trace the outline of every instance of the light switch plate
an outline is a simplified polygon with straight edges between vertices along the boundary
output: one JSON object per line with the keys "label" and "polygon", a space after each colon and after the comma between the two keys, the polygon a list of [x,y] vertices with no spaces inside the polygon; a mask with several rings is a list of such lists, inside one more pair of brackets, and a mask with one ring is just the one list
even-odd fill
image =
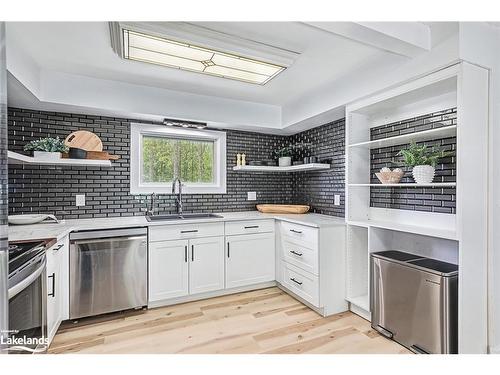
{"label": "light switch plate", "polygon": [[340,204],[340,195],[336,194],[334,196],[334,204],[335,206],[339,206]]}
{"label": "light switch plate", "polygon": [[256,192],[247,192],[247,200],[251,201],[255,201],[256,199]]}
{"label": "light switch plate", "polygon": [[76,206],[85,206],[85,195],[83,194],[77,194],[76,197]]}

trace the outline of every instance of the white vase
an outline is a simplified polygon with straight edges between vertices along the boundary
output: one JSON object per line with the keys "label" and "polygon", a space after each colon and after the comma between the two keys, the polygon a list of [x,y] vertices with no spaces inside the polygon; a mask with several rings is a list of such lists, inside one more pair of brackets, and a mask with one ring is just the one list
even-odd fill
{"label": "white vase", "polygon": [[42,160],[57,160],[61,158],[61,153],[59,152],[52,152],[38,151],[34,151],[33,154],[34,154],[34,158]]}
{"label": "white vase", "polygon": [[278,162],[280,167],[284,167],[291,166],[292,160],[291,162],[291,157],[280,157]]}
{"label": "white vase", "polygon": [[433,180],[435,175],[435,169],[433,166],[427,165],[419,165],[412,168],[412,174],[414,179],[417,184],[425,184],[432,183]]}

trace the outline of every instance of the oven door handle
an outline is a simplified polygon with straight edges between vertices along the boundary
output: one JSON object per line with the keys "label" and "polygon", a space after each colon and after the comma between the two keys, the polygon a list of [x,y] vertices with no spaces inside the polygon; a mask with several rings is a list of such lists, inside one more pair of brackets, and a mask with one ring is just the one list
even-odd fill
{"label": "oven door handle", "polygon": [[10,299],[12,298],[28,287],[32,283],[42,274],[45,269],[46,264],[44,260],[43,264],[27,277],[15,285],[8,289],[8,298]]}

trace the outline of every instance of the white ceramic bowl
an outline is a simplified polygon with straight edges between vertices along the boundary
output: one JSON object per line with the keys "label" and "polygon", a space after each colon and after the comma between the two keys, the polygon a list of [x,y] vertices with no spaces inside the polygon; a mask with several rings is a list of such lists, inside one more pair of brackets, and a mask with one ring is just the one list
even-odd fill
{"label": "white ceramic bowl", "polygon": [[9,224],[18,225],[22,225],[35,224],[43,221],[47,219],[52,219],[53,221],[58,222],[57,218],[53,215],[43,214],[26,214],[22,215],[10,215],[8,216],[8,220]]}

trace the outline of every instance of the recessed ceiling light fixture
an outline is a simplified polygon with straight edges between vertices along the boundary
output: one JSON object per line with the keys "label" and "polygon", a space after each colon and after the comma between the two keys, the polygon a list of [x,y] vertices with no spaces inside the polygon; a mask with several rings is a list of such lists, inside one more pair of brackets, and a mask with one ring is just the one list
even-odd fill
{"label": "recessed ceiling light fixture", "polygon": [[[201,29],[193,25],[162,24],[164,30],[169,30],[176,36],[172,37],[165,33],[144,30],[145,25],[139,25],[143,28],[134,28],[126,24],[111,23],[110,27],[111,31],[113,48],[119,55],[125,59],[138,61],[225,78],[261,85],[264,85],[286,69],[289,64],[280,63],[280,61],[291,61],[291,56],[297,57],[295,53],[256,43],[243,40],[240,46],[235,45],[234,51],[249,51],[252,56],[265,56],[264,50],[271,57],[269,60],[252,57],[246,57],[242,54],[229,52],[223,52],[217,48],[204,47],[202,43],[193,43],[186,38],[189,34],[187,30],[200,40],[200,34],[204,34],[204,40],[216,40],[210,45],[219,45],[230,46],[227,35],[221,36],[210,30]],[[176,26],[180,28],[182,33],[177,32]],[[207,39],[207,34],[213,39]],[[160,30],[158,25],[153,25]]]}
{"label": "recessed ceiling light fixture", "polygon": [[167,126],[173,126],[177,127],[190,128],[203,129],[207,127],[207,123],[202,122],[188,121],[184,120],[174,119],[165,118],[162,123]]}

